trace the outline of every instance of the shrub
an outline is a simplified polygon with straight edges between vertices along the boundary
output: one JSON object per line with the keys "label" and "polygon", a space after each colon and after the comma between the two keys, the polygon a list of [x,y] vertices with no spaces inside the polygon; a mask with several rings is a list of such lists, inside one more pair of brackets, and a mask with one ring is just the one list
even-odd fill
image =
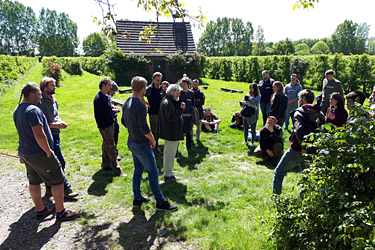
{"label": "shrub", "polygon": [[372,132],[375,125],[374,117],[367,117],[370,110],[359,106],[353,106],[353,112],[349,119],[351,124],[339,129],[328,124],[324,125],[324,129],[329,133],[312,134],[307,136],[308,140],[313,142],[308,145],[318,148],[317,154],[309,161],[309,168],[305,169],[299,183],[302,195],[298,196],[291,194],[284,195],[275,199],[277,212],[275,220],[273,236],[279,249],[374,249],[375,243],[375,231],[374,226],[375,212],[374,208],[375,202],[375,146],[375,137]]}
{"label": "shrub", "polygon": [[43,72],[42,70],[43,75],[51,77],[55,79],[56,81],[56,85],[58,85],[61,79],[62,73],[61,66],[58,64],[53,62],[49,59],[47,58],[43,58],[42,63],[43,61]]}

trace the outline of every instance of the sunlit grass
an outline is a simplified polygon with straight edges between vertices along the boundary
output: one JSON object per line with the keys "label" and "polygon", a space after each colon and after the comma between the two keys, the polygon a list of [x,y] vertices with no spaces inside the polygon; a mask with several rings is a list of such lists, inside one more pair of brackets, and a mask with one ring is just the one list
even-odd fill
{"label": "sunlit grass", "polygon": [[[268,220],[274,211],[270,197],[272,190],[273,167],[262,159],[255,158],[252,153],[255,147],[243,145],[243,131],[229,128],[234,112],[240,110],[239,104],[248,90],[248,83],[228,82],[217,80],[203,79],[203,83],[209,88],[204,91],[206,98],[206,106],[211,106],[213,112],[221,118],[220,135],[201,132],[201,143],[193,145],[197,150],[191,153],[186,150],[185,141],[181,141],[174,169],[180,179],[176,182],[165,182],[160,176],[160,184],[164,196],[173,203],[179,205],[179,211],[175,213],[155,213],[155,202],[148,184],[147,174],[144,175],[141,187],[144,195],[152,198],[152,202],[142,205],[144,215],[136,215],[132,207],[132,182],[133,162],[126,144],[128,132],[121,124],[118,150],[123,160],[119,163],[128,177],[114,177],[111,172],[100,172],[102,138],[96,126],[93,109],[93,100],[98,90],[99,77],[85,72],[83,76],[66,77],[56,92],[56,97],[59,103],[59,112],[61,119],[68,123],[68,128],[61,132],[61,146],[67,162],[66,174],[75,190],[87,195],[85,199],[77,202],[77,206],[82,206],[88,214],[109,213],[113,221],[121,220],[124,213],[136,216],[145,216],[146,220],[153,223],[146,225],[156,230],[150,235],[158,236],[157,230],[163,227],[163,232],[173,236],[172,240],[181,241],[181,245],[191,245],[195,248],[210,249],[274,249],[273,243],[269,241],[268,234],[272,225]],[[41,66],[39,63],[29,75],[0,98],[0,117],[2,122],[0,132],[0,151],[16,155],[18,136],[12,120],[12,113],[18,103],[21,86],[28,81],[34,81],[38,83],[41,77]],[[298,175],[291,173],[284,181],[283,192],[293,192]],[[94,218],[88,217],[81,220],[91,226],[100,225],[100,215]],[[221,87],[243,90],[244,93],[221,92]],[[129,240],[136,245],[138,240],[144,242],[145,235],[141,234]],[[162,157],[158,154],[157,159],[158,167],[162,175]],[[116,98],[126,100],[131,94],[116,94]],[[284,131],[285,149],[289,146],[288,138],[290,134]],[[257,129],[261,129],[262,117],[259,118]],[[128,228],[125,220],[121,226]],[[165,143],[160,140],[161,149]],[[115,213],[120,209],[122,213]]]}

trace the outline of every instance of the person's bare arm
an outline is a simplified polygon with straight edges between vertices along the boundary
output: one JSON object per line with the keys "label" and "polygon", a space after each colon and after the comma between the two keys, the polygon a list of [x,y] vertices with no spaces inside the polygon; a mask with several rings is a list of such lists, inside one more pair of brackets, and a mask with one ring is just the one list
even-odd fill
{"label": "person's bare arm", "polygon": [[149,133],[145,135],[150,141],[150,145],[152,149],[155,148],[156,144],[156,142],[152,133],[151,131],[150,133]]}
{"label": "person's bare arm", "polygon": [[50,128],[64,129],[67,128],[68,124],[60,120],[60,121],[53,122],[49,124]]}
{"label": "person's bare arm", "polygon": [[151,108],[150,104],[143,98],[145,97],[142,97],[141,100],[141,102],[145,104],[148,108]]}
{"label": "person's bare arm", "polygon": [[45,153],[46,153],[47,157],[50,157],[52,154],[52,152],[49,146],[46,135],[43,130],[43,128],[41,124],[39,124],[33,127],[32,126],[32,130],[35,138],[38,144]]}

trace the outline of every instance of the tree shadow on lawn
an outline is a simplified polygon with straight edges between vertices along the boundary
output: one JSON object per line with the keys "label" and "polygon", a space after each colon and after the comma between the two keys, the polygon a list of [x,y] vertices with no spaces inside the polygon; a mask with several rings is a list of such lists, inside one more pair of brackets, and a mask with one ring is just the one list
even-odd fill
{"label": "tree shadow on lawn", "polygon": [[121,223],[117,229],[120,235],[119,242],[125,249],[149,249],[152,247],[157,247],[154,249],[162,249],[167,243],[179,241],[179,235],[186,231],[186,227],[182,225],[181,221],[179,221],[175,224],[171,223],[166,225],[165,219],[173,215],[171,212],[156,211],[147,221],[147,219],[144,212],[141,207],[133,207],[132,211],[133,217],[130,221]]}
{"label": "tree shadow on lawn", "polygon": [[106,195],[107,191],[106,192],[106,187],[108,184],[113,182],[114,175],[113,175],[112,171],[107,171],[99,170],[94,174],[92,178],[94,181],[90,186],[88,189],[88,194],[98,196],[102,196]]}
{"label": "tree shadow on lawn", "polygon": [[201,163],[206,156],[209,155],[208,149],[209,148],[205,146],[200,142],[196,144],[196,147],[194,147],[195,151],[188,151],[188,156],[186,157],[181,154],[182,153],[177,152],[177,161],[181,167],[185,167],[187,166],[189,170],[194,170],[196,169],[195,165]]}
{"label": "tree shadow on lawn", "polygon": [[[61,222],[55,222],[52,226],[46,227],[39,231],[39,226],[40,221],[36,220],[36,211],[34,207],[26,212],[20,217],[18,221],[10,225],[10,232],[8,236],[0,246],[0,249],[19,249],[38,250],[42,248],[59,230],[61,226]],[[55,218],[53,216],[49,216],[46,220],[52,220]]]}

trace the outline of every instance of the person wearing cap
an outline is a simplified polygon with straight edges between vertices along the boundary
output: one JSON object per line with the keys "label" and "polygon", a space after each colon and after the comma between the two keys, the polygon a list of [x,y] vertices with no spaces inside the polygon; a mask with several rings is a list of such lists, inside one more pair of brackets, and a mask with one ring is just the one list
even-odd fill
{"label": "person wearing cap", "polygon": [[[60,162],[63,172],[65,169],[66,162],[61,150],[60,143],[61,145],[60,136],[60,129],[67,129],[68,124],[61,120],[58,113],[58,104],[56,99],[54,95],[56,88],[55,79],[50,77],[43,77],[40,82],[40,88],[42,92],[42,97],[41,101],[38,106],[43,112],[49,124],[53,139],[53,150],[56,156]],[[79,194],[73,191],[70,184],[65,175],[64,190],[64,198],[73,198]],[[52,196],[51,186],[46,185],[46,196]]]}
{"label": "person wearing cap", "polygon": [[326,78],[323,80],[322,95],[321,110],[325,116],[327,112],[327,110],[330,106],[330,100],[329,102],[330,95],[334,92],[338,92],[343,96],[344,96],[343,89],[342,85],[340,81],[334,78],[334,71],[332,69],[325,71],[325,73]]}
{"label": "person wearing cap", "polygon": [[112,108],[115,117],[114,130],[114,139],[116,146],[117,158],[119,162],[121,159],[118,155],[118,151],[117,147],[118,143],[119,127],[119,125],[117,117],[117,112],[118,114],[121,110],[121,108],[115,106],[115,104],[112,98],[118,90],[118,86],[114,81],[112,82],[111,83],[111,89],[108,95]]}
{"label": "person wearing cap", "polygon": [[122,171],[118,163],[117,156],[117,147],[114,140],[114,128],[115,118],[114,114],[117,110],[113,110],[108,96],[111,90],[111,86],[112,80],[106,77],[101,79],[100,78],[99,87],[100,90],[94,99],[94,113],[96,122],[99,130],[103,138],[102,149],[102,162],[101,166],[103,171],[108,171],[112,170],[115,176],[126,176]]}

